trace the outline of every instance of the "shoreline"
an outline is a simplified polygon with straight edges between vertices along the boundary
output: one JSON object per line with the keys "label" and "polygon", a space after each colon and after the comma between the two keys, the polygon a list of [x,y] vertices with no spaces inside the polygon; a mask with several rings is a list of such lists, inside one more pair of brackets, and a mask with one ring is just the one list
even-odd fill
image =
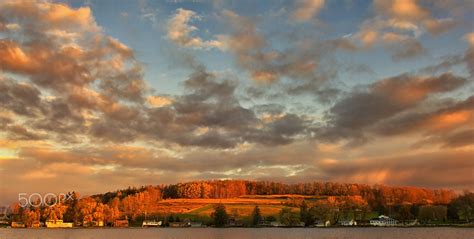
{"label": "shoreline", "polygon": [[347,229],[354,228],[352,229],[361,228],[382,228],[386,229],[395,228],[402,228],[406,229],[413,228],[473,228],[474,230],[474,225],[466,225],[460,224],[456,225],[454,224],[452,225],[428,225],[406,226],[341,226],[319,227],[294,227],[290,226],[284,227],[226,227],[211,227],[213,226],[205,227],[74,227],[70,228],[66,227],[62,228],[49,228],[45,227],[33,228],[20,228],[4,227],[0,227],[0,230],[5,229],[24,230],[28,229],[39,230],[52,230],[65,229],[69,230],[84,229],[92,230],[93,229],[105,229],[103,230],[112,229],[141,229],[145,230],[150,229],[202,229],[206,228],[215,229],[231,229],[235,228],[242,229],[261,229],[265,228],[284,229],[294,229],[298,228],[305,229]]}

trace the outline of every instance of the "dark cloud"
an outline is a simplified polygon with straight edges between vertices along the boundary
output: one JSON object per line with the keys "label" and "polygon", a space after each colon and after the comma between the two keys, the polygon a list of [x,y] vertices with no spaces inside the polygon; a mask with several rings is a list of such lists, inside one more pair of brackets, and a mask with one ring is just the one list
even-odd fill
{"label": "dark cloud", "polygon": [[465,100],[446,105],[431,111],[423,112],[418,112],[414,111],[406,113],[394,118],[388,119],[375,127],[375,131],[379,134],[387,136],[413,132],[425,132],[425,134],[436,136],[437,134],[449,132],[461,127],[472,125],[474,122],[474,95]]}
{"label": "dark cloud", "polygon": [[[381,122],[401,113],[415,108],[419,103],[423,101],[432,94],[451,91],[458,88],[466,83],[466,79],[448,73],[433,77],[422,77],[411,75],[402,75],[382,80],[369,85],[367,90],[359,91],[354,91],[331,107],[327,113],[328,127],[321,129],[320,134],[324,137],[333,140],[340,138],[363,138],[365,131]],[[394,128],[404,128],[394,126]]]}
{"label": "dark cloud", "polygon": [[469,129],[471,130],[466,130],[458,132],[453,132],[455,133],[450,134],[445,138],[444,138],[440,140],[444,141],[444,145],[446,148],[455,147],[460,147],[474,144],[474,129]]}
{"label": "dark cloud", "polygon": [[331,162],[322,161],[318,164],[318,168],[323,171],[326,178],[338,181],[365,183],[371,184],[376,183],[381,183],[395,185],[416,185],[428,187],[446,187],[464,189],[473,187],[472,178],[473,174],[471,169],[474,165],[474,161],[471,160],[474,154],[472,150],[463,151],[449,150],[447,151],[439,151],[428,153],[420,153],[402,154],[394,156],[381,156],[373,158],[358,159],[352,160],[330,161]]}
{"label": "dark cloud", "polygon": [[19,83],[11,79],[5,78],[0,78],[0,105],[3,109],[7,109],[12,111],[17,114],[27,116],[34,116],[40,114],[42,110],[42,103],[40,98],[41,92],[35,87],[30,84],[26,83]]}

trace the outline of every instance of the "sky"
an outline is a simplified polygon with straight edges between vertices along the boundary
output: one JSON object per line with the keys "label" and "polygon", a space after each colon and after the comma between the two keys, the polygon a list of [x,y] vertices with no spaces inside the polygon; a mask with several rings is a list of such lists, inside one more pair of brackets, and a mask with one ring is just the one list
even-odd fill
{"label": "sky", "polygon": [[461,190],[474,188],[474,3],[469,0],[386,0],[216,1],[185,0],[169,1],[92,1],[19,1],[1,0],[0,5],[0,204],[17,200],[19,193],[60,193],[74,191],[87,195],[136,186],[213,179],[272,180],[286,182],[332,181],[354,183],[400,185]]}

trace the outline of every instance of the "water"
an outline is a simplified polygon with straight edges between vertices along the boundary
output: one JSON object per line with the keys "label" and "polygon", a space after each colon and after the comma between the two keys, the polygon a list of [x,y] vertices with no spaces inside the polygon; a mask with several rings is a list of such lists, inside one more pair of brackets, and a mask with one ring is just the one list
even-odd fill
{"label": "water", "polygon": [[14,229],[0,228],[0,239],[89,239],[123,239],[146,238],[173,239],[178,238],[208,239],[211,238],[226,239],[277,238],[285,239],[302,238],[346,238],[350,239],[375,238],[409,238],[422,239],[426,238],[435,239],[474,239],[474,228],[448,228],[443,228],[259,228],[255,229],[249,228],[228,228],[224,229],[212,228],[149,228],[145,229],[139,228],[114,228],[92,229]]}

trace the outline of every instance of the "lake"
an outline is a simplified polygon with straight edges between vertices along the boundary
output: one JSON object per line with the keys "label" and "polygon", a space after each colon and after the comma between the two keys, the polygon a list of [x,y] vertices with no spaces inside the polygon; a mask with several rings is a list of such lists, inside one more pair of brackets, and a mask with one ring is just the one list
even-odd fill
{"label": "lake", "polygon": [[474,238],[474,228],[457,228],[440,227],[436,228],[255,228],[227,228],[223,229],[215,228],[116,228],[90,229],[18,229],[0,228],[0,239],[91,239],[123,239],[146,238],[174,239],[175,238],[201,238],[206,239],[211,238],[226,239],[275,238],[348,238],[352,239],[379,238],[414,238],[465,239]]}

